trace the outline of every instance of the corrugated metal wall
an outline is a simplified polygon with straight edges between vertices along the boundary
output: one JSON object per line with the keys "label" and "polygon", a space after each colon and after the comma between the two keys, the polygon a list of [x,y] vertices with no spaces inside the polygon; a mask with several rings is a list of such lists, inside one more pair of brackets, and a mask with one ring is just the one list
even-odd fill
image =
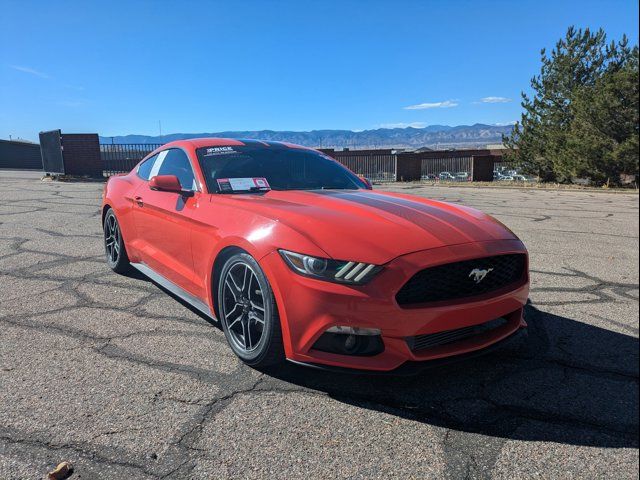
{"label": "corrugated metal wall", "polygon": [[386,153],[376,154],[375,152],[367,151],[362,152],[356,151],[348,151],[344,152],[334,152],[331,156],[358,175],[362,175],[372,181],[381,182],[392,182],[396,181],[397,173],[397,156],[394,154]]}
{"label": "corrugated metal wall", "polygon": [[40,149],[40,145],[38,144],[15,141],[0,140],[0,169],[23,169],[42,170],[42,162]]}

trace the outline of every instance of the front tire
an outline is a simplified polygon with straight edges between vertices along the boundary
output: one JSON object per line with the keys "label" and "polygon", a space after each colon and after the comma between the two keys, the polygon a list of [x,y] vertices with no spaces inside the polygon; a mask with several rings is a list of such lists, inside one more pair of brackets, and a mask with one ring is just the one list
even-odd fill
{"label": "front tire", "polygon": [[103,225],[105,252],[107,263],[112,270],[121,274],[127,273],[130,269],[130,264],[118,222],[113,209],[109,208],[105,216]]}
{"label": "front tire", "polygon": [[237,253],[228,259],[223,266],[218,283],[218,301],[221,324],[228,342],[235,354],[244,362],[252,367],[261,368],[280,363],[285,359],[279,315],[271,287],[259,264],[248,253]]}

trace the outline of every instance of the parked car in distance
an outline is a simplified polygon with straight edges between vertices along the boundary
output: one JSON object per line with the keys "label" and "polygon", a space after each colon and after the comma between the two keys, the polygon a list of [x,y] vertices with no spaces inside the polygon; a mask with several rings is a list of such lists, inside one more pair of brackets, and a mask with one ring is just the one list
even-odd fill
{"label": "parked car in distance", "polygon": [[441,172],[438,176],[439,179],[449,181],[454,180],[457,178],[449,172]]}
{"label": "parked car in distance", "polygon": [[469,178],[469,173],[467,172],[458,172],[455,174],[455,178],[459,181],[467,181]]}
{"label": "parked car in distance", "polygon": [[513,181],[514,177],[510,174],[508,174],[506,170],[502,169],[504,170],[494,170],[494,172],[493,177],[494,181]]}

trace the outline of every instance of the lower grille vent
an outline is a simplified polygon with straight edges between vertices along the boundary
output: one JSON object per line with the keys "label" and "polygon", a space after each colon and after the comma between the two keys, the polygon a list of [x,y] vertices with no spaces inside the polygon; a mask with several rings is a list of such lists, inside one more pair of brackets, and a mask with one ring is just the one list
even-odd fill
{"label": "lower grille vent", "polygon": [[482,324],[457,329],[411,337],[406,338],[407,343],[412,351],[421,350],[459,341],[463,339],[481,334],[499,328],[507,323],[507,319],[501,317]]}

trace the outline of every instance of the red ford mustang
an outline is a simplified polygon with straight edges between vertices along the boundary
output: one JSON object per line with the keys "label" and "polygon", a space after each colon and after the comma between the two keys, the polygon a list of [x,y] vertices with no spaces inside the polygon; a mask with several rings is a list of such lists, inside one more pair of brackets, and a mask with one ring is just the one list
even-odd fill
{"label": "red ford mustang", "polygon": [[107,262],[116,273],[134,267],[205,314],[219,320],[231,348],[246,364],[262,367],[286,360],[318,366],[390,371],[410,362],[433,360],[481,350],[524,329],[523,311],[529,287],[527,250],[518,238],[500,222],[474,209],[402,194],[373,192],[369,183],[321,152],[285,143],[211,138],[170,142],[148,155],[129,174],[112,177],[104,187],[102,215]]}

